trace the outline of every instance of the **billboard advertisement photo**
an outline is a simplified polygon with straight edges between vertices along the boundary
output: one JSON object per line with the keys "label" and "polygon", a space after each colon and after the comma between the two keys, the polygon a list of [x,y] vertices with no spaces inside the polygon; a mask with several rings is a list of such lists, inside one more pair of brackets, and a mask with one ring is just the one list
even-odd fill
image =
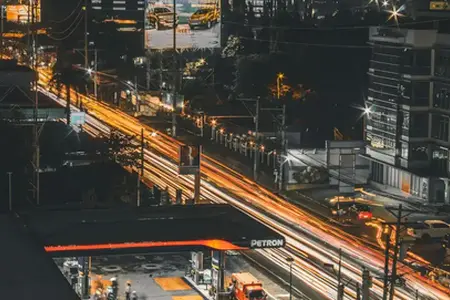
{"label": "billboard advertisement photo", "polygon": [[179,151],[180,156],[179,165],[179,174],[182,175],[196,174],[199,170],[200,166],[200,153],[201,151],[200,146],[192,146],[184,145],[180,147],[180,153]]}
{"label": "billboard advertisement photo", "polygon": [[220,47],[221,17],[220,0],[176,0],[175,15],[174,13],[173,0],[146,0],[144,17],[145,35],[145,45],[147,49],[152,49],[161,50],[173,48],[173,28],[175,25],[176,31],[176,49],[185,49],[196,48],[196,49]]}

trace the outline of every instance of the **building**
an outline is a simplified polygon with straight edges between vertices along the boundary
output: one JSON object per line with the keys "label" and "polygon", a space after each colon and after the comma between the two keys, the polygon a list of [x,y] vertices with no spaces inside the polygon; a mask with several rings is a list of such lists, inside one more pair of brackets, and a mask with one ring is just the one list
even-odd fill
{"label": "building", "polygon": [[121,25],[120,28],[124,31],[142,31],[144,22],[145,0],[124,0],[120,1],[112,0],[90,0],[89,12],[90,14],[96,22],[101,22],[105,21],[109,22],[113,21]]}
{"label": "building", "polygon": [[369,69],[369,84],[365,118],[366,157],[370,160],[370,181],[376,185],[389,186],[432,203],[450,203],[449,171],[450,127],[450,34],[440,34],[437,29],[423,30],[371,27],[369,34],[369,41],[373,51]]}

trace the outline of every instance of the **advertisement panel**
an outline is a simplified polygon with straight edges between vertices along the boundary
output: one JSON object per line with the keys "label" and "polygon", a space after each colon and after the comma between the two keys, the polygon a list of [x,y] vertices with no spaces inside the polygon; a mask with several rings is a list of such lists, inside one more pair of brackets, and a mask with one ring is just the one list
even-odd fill
{"label": "advertisement panel", "polygon": [[[29,17],[28,14],[28,5],[20,4],[16,4],[18,5],[7,5],[6,8],[6,20],[9,22],[23,23],[27,23],[31,18],[31,13]],[[40,2],[39,0],[36,12],[37,16],[37,22],[40,22]]]}
{"label": "advertisement panel", "polygon": [[200,166],[200,146],[192,146],[184,145],[180,147],[180,153],[179,151],[180,156],[179,163],[179,174],[184,175],[196,174],[199,170]]}
{"label": "advertisement panel", "polygon": [[[163,91],[161,94],[161,101],[164,107],[167,108],[173,108],[174,94],[172,93]],[[184,95],[177,94],[176,103],[177,110],[181,111],[183,107],[184,101]]]}
{"label": "advertisement panel", "polygon": [[[221,15],[220,0],[176,0],[175,16],[176,36],[176,49],[203,48],[211,48],[220,47],[221,21]],[[146,0],[144,17],[145,35],[145,48],[152,49],[162,50],[164,49],[173,48],[173,31],[174,21],[173,0]]]}

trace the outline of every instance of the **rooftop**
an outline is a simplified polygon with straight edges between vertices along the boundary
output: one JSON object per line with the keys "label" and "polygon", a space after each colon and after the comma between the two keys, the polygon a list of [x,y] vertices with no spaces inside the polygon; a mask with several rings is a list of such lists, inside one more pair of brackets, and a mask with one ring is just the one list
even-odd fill
{"label": "rooftop", "polygon": [[[112,209],[49,211],[26,213],[21,213],[21,219],[36,237],[38,242],[44,246],[57,246],[52,248],[57,252],[63,247],[68,251],[88,254],[118,252],[123,253],[131,249],[135,252],[147,252],[162,247],[187,248],[192,248],[193,246],[214,248],[215,244],[211,242],[199,245],[193,245],[192,241],[224,241],[218,247],[239,247],[250,248],[252,240],[285,240],[282,236],[238,210],[227,205],[197,205],[193,206],[179,205],[130,209]],[[66,247],[78,245],[78,247]],[[108,245],[104,247],[100,245]]]}
{"label": "rooftop", "polygon": [[0,263],[4,272],[1,272],[0,279],[0,289],[2,294],[1,299],[11,299],[26,300],[40,298],[44,297],[48,300],[80,300],[51,258],[45,253],[44,249],[34,242],[32,238],[15,218],[9,215],[0,215],[0,240],[5,241],[0,249]]}

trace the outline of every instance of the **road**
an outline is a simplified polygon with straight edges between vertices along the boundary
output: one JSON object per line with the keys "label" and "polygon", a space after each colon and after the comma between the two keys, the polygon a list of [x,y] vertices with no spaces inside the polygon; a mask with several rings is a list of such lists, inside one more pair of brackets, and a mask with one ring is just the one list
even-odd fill
{"label": "road", "polygon": [[[336,299],[337,291],[337,280],[334,272],[324,268],[324,264],[331,264],[337,266],[339,258],[338,249],[342,249],[342,273],[345,281],[351,280],[345,291],[345,299],[353,299],[357,296],[353,282],[361,282],[362,265],[368,268],[374,276],[374,283],[371,292],[372,298],[377,299],[381,298],[383,293],[382,274],[384,259],[382,253],[369,247],[362,241],[290,203],[218,161],[204,155],[202,155],[202,180],[201,185],[202,199],[219,203],[227,202],[284,235],[287,241],[287,247],[280,249],[259,250],[268,260],[287,271],[289,267],[286,257],[294,257],[293,274],[325,299]],[[169,186],[169,191],[173,197],[176,189],[182,189],[185,193],[183,199],[193,198],[193,176],[178,176],[177,159],[180,142],[161,133],[154,135],[154,129],[141,123],[136,119],[117,109],[104,103],[93,100],[83,95],[79,95],[84,107],[90,116],[84,130],[94,136],[108,133],[111,127],[129,135],[139,135],[142,127],[148,147],[145,150],[144,178],[162,187]],[[421,299],[449,299],[449,291],[419,275],[405,265],[399,263],[399,269],[408,283],[406,287],[396,288],[395,299],[414,299],[417,290]],[[47,91],[47,84],[51,76],[49,70],[40,70],[40,90],[63,106],[65,101],[57,97],[54,93]],[[72,99],[76,99],[75,91],[72,91],[73,95]]]}

